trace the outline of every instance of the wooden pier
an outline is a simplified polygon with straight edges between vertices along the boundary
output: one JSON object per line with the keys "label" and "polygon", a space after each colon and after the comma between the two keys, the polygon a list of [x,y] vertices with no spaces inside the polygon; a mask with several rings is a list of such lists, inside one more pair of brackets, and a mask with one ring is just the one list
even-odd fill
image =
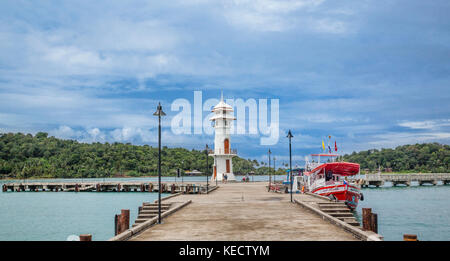
{"label": "wooden pier", "polygon": [[440,180],[444,185],[450,184],[450,173],[436,173],[414,174],[383,174],[377,173],[379,174],[366,174],[362,182],[361,186],[363,187],[374,186],[378,187],[383,186],[385,182],[391,182],[395,186],[401,184],[408,186],[411,186],[411,181],[416,181],[420,185],[428,184],[437,185]]}
{"label": "wooden pier", "polygon": [[[158,192],[158,183],[142,182],[46,182],[23,182],[21,183],[9,183],[3,184],[2,189],[3,192],[22,192],[26,191],[33,192],[110,192]],[[190,194],[199,194],[206,193],[207,189],[206,184],[201,182],[195,183],[183,183],[161,182],[161,192],[168,193],[178,193],[180,192]],[[216,186],[212,185],[209,185],[207,190],[211,190]]]}
{"label": "wooden pier", "polygon": [[[323,199],[304,194],[294,194],[294,201],[301,202],[306,206],[291,202],[289,194],[268,192],[267,187],[267,182],[259,182],[241,183],[234,183],[222,184],[214,191],[206,195],[194,195],[184,194],[164,200],[165,211],[170,210],[172,205],[181,204],[185,202],[191,203],[176,212],[164,218],[162,224],[155,224],[153,219],[153,225],[136,233],[131,231],[125,236],[112,239],[117,240],[145,241],[150,240],[170,240],[193,241],[216,240],[235,241],[233,240],[254,241],[279,240],[285,241],[316,240],[348,241],[357,240],[382,240],[381,236],[371,231],[364,231],[360,225],[347,214],[332,214],[339,217],[333,217],[328,214],[344,211],[339,204],[330,204],[329,199]],[[154,215],[155,206],[151,204],[142,206],[140,213]],[[147,216],[141,215],[136,223],[145,222],[151,222],[140,220]],[[348,219],[343,221],[338,218]]]}

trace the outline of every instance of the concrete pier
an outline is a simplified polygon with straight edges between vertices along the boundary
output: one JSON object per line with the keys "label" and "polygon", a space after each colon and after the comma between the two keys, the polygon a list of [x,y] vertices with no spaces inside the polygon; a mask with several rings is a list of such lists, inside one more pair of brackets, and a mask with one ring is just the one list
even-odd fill
{"label": "concrete pier", "polygon": [[[165,200],[164,204],[191,201],[189,205],[163,220],[163,224],[155,225],[131,238],[132,241],[168,240],[196,241],[211,240],[221,240],[230,241],[237,240],[250,241],[283,240],[295,241],[304,240],[323,240],[340,241],[359,240],[352,233],[330,222],[295,203],[290,203],[290,194],[267,192],[267,182],[256,182],[252,183],[236,183],[220,184],[219,188],[207,195],[193,195],[185,194]],[[323,200],[307,195],[295,195],[294,199],[302,201],[306,200],[315,202]]]}
{"label": "concrete pier", "polygon": [[[73,192],[157,192],[159,188],[157,182],[152,183],[148,182],[22,182],[6,183],[2,185],[2,192],[21,192],[25,191],[36,192],[68,192],[72,191]],[[180,192],[190,194],[197,194],[206,193],[207,187],[205,182],[188,182],[190,183],[161,182],[161,191],[167,193],[176,193]],[[213,184],[209,184],[208,190],[211,190],[216,186]]]}
{"label": "concrete pier", "polygon": [[378,187],[383,186],[385,182],[391,182],[394,187],[400,184],[410,187],[412,181],[416,181],[420,185],[428,184],[437,185],[440,180],[444,186],[450,182],[450,173],[421,173],[417,174],[413,173],[409,174],[384,174],[379,173],[375,174],[366,174],[361,186],[363,187],[374,186]]}

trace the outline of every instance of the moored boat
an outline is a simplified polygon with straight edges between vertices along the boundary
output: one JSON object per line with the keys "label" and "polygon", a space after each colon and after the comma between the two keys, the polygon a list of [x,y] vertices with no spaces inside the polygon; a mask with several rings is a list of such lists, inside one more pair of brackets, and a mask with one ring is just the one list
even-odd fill
{"label": "moored boat", "polygon": [[[360,168],[359,164],[346,162],[336,162],[337,154],[312,154],[311,156],[317,156],[319,160],[310,162],[306,159],[305,170],[302,176],[297,176],[294,183],[295,189],[292,191],[301,191],[301,187],[304,186],[304,190],[323,196],[340,201],[343,201],[349,208],[354,209],[357,207],[359,201],[364,199],[363,197],[359,183],[355,180],[351,178],[359,174]],[[320,157],[329,157],[328,161],[325,163],[320,163]]]}

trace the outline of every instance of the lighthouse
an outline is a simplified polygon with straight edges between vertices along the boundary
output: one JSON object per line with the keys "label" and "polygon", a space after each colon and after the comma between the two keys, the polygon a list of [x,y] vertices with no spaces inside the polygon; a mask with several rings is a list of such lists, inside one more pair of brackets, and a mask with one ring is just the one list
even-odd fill
{"label": "lighthouse", "polygon": [[214,158],[213,174],[210,181],[216,181],[214,180],[222,181],[224,175],[227,175],[227,181],[236,181],[235,177],[233,173],[233,168],[232,159],[236,154],[236,150],[231,149],[230,144],[230,130],[232,121],[236,119],[233,115],[233,108],[229,105],[224,102],[223,98],[223,94],[221,94],[221,99],[219,103],[213,108],[214,115],[210,119],[213,123],[215,131],[214,152],[212,155]]}

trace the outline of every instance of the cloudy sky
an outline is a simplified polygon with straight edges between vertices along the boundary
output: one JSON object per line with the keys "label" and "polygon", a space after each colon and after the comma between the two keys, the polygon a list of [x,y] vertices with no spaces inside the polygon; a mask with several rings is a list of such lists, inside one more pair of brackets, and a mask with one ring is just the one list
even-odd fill
{"label": "cloudy sky", "polygon": [[209,135],[175,135],[170,129],[171,119],[179,112],[171,111],[172,101],[182,98],[193,102],[195,91],[202,91],[203,99],[219,98],[221,90],[226,98],[257,99],[280,99],[280,139],[276,145],[260,146],[260,135],[232,135],[232,145],[241,157],[264,160],[269,146],[280,162],[287,160],[287,129],[294,131],[293,148],[296,161],[308,154],[320,151],[322,139],[329,134],[336,142],[341,153],[421,142],[438,142],[450,144],[450,1],[382,0],[335,1],[327,0],[253,0],[107,1],[47,1],[1,0],[0,5],[0,132],[14,132],[33,133],[45,131],[57,137],[88,142],[123,142],[156,145],[156,119],[152,115],[159,100],[168,115],[163,121],[164,144],[172,147],[203,148],[206,143],[213,144],[213,137]]}

